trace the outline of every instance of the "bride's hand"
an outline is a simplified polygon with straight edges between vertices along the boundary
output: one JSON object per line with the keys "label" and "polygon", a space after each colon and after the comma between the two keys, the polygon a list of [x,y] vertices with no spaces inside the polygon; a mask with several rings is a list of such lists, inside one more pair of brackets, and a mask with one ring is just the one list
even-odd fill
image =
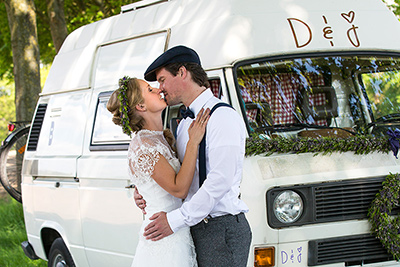
{"label": "bride's hand", "polygon": [[138,191],[137,187],[135,187],[134,190],[134,200],[137,207],[141,209],[143,214],[146,214],[145,207],[146,209],[146,202],[143,198],[143,197]]}
{"label": "bride's hand", "polygon": [[191,124],[188,130],[189,136],[189,141],[191,141],[198,145],[201,141],[205,133],[206,126],[208,122],[210,115],[209,117],[210,109],[208,109],[208,108],[204,111],[203,107],[198,114],[196,118]]}

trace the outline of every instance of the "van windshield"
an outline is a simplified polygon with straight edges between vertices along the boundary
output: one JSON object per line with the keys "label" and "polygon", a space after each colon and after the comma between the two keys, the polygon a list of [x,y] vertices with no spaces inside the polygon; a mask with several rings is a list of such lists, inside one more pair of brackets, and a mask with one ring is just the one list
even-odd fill
{"label": "van windshield", "polygon": [[346,135],[361,134],[369,134],[380,135],[387,132],[388,128],[400,127],[400,57],[366,55],[359,55],[329,56],[274,60],[268,61],[262,60],[244,64],[236,67],[237,88],[242,100],[243,108],[250,131],[264,134],[285,136],[296,135],[302,136],[342,134]]}

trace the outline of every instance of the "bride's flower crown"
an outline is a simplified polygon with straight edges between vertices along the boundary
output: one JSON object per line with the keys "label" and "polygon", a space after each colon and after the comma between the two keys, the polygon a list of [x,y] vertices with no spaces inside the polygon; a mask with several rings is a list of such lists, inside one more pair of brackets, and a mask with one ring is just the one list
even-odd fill
{"label": "bride's flower crown", "polygon": [[131,77],[127,76],[122,77],[124,78],[119,79],[119,91],[118,98],[120,102],[120,109],[119,107],[121,121],[121,125],[124,133],[130,136],[131,138],[132,129],[130,125],[130,121],[128,113],[130,112],[129,102],[127,97],[128,83]]}

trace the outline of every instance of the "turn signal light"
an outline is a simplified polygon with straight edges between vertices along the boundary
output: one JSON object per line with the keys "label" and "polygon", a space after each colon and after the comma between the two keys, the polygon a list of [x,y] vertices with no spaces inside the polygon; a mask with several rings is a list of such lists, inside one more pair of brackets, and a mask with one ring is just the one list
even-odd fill
{"label": "turn signal light", "polygon": [[270,267],[275,266],[275,248],[273,247],[262,247],[260,248],[255,248],[254,251],[254,266],[257,267]]}

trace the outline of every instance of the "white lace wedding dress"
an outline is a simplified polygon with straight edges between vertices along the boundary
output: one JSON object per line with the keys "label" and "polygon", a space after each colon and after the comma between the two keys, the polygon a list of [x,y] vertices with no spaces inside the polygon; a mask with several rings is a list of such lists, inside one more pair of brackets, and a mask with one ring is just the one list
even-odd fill
{"label": "white lace wedding dress", "polygon": [[128,158],[131,181],[137,186],[140,193],[146,201],[146,215],[139,234],[139,242],[136,251],[132,267],[158,266],[169,267],[188,267],[197,266],[195,251],[189,227],[183,228],[173,234],[158,241],[146,240],[143,235],[143,229],[150,222],[149,219],[154,213],[162,211],[168,212],[181,206],[182,200],[171,195],[156,183],[151,177],[156,163],[161,155],[165,157],[177,173],[180,167],[180,163],[164,137],[162,131],[157,131],[141,130],[134,135],[130,144],[128,152]]}

